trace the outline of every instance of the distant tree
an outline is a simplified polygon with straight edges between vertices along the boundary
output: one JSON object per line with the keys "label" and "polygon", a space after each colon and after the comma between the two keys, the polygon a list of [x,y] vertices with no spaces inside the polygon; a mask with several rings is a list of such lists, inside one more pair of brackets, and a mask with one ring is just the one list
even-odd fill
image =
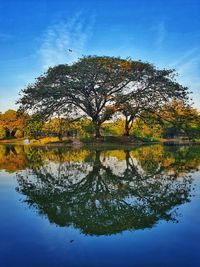
{"label": "distant tree", "polygon": [[44,122],[42,117],[39,115],[35,114],[31,116],[28,122],[27,126],[25,130],[26,131],[26,135],[31,138],[37,139],[42,136]]}
{"label": "distant tree", "polygon": [[199,138],[200,136],[200,115],[198,111],[194,108],[188,105],[187,105],[182,101],[173,101],[169,104],[164,106],[162,112],[162,117],[161,115],[164,131],[165,138],[166,137],[173,137],[183,135],[187,136],[189,138]]}
{"label": "distant tree", "polygon": [[45,123],[43,128],[44,132],[46,132],[47,135],[52,135],[50,134],[56,135],[61,141],[64,134],[64,132],[66,132],[69,127],[69,119],[58,116],[56,117],[55,117]]}
{"label": "distant tree", "polygon": [[131,134],[132,134],[136,137],[153,138],[161,138],[163,134],[163,127],[157,117],[153,114],[145,113],[147,114],[143,114],[140,118],[139,116],[134,122],[133,126],[131,130]]}
{"label": "distant tree", "polygon": [[113,57],[109,57],[87,56],[89,57],[84,57],[72,65],[60,65],[50,69],[43,75],[38,78],[34,84],[30,85],[22,91],[22,97],[19,101],[22,110],[30,110],[43,113],[47,116],[52,116],[57,110],[61,114],[72,113],[72,107],[87,115],[92,121],[95,127],[95,136],[100,138],[100,128],[103,122],[111,118],[111,116],[117,111],[116,98],[119,94],[123,94],[125,90],[130,90],[131,85],[143,79],[145,80],[148,73],[153,73],[154,69],[152,65],[138,61],[133,61],[129,59],[124,59]]}
{"label": "distant tree", "polygon": [[6,130],[8,137],[14,137],[17,130],[23,131],[26,125],[28,117],[28,115],[24,113],[25,114],[19,114],[15,111],[10,109],[4,113],[0,114],[0,126],[4,128]]}
{"label": "distant tree", "polygon": [[102,128],[105,130],[103,131],[109,135],[123,136],[124,132],[125,125],[125,121],[124,118],[120,117],[116,118],[118,119],[112,121],[106,122],[102,125]]}
{"label": "distant tree", "polygon": [[73,134],[74,133],[80,137],[84,137],[93,136],[95,131],[94,126],[94,125],[91,120],[92,119],[82,118],[79,120],[77,120],[71,123],[70,128],[70,132],[71,130]]}

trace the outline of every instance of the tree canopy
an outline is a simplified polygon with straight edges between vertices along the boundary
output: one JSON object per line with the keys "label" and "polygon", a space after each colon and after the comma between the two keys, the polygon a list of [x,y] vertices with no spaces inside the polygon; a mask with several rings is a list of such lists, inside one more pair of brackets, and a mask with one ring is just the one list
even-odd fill
{"label": "tree canopy", "polygon": [[96,128],[96,137],[100,137],[100,127],[104,121],[109,120],[115,112],[120,111],[127,117],[130,124],[134,117],[144,109],[152,110],[156,107],[172,99],[178,99],[187,100],[187,88],[183,87],[173,80],[175,73],[171,70],[158,70],[152,64],[115,57],[107,57],[89,56],[81,58],[78,62],[71,65],[59,65],[48,69],[47,73],[37,78],[35,83],[30,85],[22,91],[22,96],[19,101],[21,110],[29,110],[42,113],[45,116],[49,117],[58,112],[63,115],[71,113],[73,108],[90,117]]}

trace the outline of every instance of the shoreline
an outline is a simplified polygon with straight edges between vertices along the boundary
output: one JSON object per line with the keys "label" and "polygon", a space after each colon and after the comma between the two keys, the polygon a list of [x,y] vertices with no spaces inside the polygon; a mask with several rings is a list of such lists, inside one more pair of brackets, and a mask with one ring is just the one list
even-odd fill
{"label": "shoreline", "polygon": [[173,140],[173,139],[153,141],[148,141],[134,140],[136,141],[127,140],[127,138],[123,140],[124,139],[120,136],[118,141],[117,137],[114,142],[110,141],[102,140],[89,140],[86,142],[81,142],[81,140],[77,141],[74,142],[73,140],[69,139],[70,140],[56,141],[43,143],[38,140],[35,142],[31,142],[28,144],[24,144],[24,139],[22,139],[0,140],[0,145],[15,145],[35,147],[39,146],[40,147],[47,147],[45,146],[52,147],[58,147],[63,146],[71,148],[96,148],[94,147],[100,148],[98,147],[107,148],[112,148],[116,147],[121,148],[129,146],[130,147],[141,146],[152,145],[161,144],[167,146],[172,146],[193,145],[200,145],[200,142],[195,141]]}

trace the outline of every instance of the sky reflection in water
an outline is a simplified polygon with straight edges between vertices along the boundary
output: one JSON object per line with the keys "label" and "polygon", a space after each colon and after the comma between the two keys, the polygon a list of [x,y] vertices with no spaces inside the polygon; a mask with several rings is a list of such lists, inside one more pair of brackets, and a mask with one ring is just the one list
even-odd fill
{"label": "sky reflection in water", "polygon": [[0,243],[0,266],[59,266],[123,266],[148,266],[192,266],[197,266],[200,262],[198,255],[198,249],[200,245],[199,215],[200,210],[199,203],[199,185],[200,147],[166,147],[158,145],[135,148],[131,150],[89,150],[85,149],[75,150],[69,150],[63,147],[55,148],[37,148],[5,146],[0,146],[0,167],[1,171],[0,182],[0,205],[2,217],[0,225],[3,234]]}

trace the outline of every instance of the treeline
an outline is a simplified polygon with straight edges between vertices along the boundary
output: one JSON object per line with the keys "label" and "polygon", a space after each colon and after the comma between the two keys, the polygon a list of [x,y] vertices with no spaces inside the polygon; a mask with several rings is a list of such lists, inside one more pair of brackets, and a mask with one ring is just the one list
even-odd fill
{"label": "treeline", "polygon": [[[0,139],[15,138],[31,138],[38,139],[42,137],[57,137],[61,140],[65,137],[77,137],[86,141],[94,136],[95,136],[95,126],[91,119],[86,118],[82,116],[75,119],[59,116],[44,120],[45,119],[35,114],[31,116],[25,113],[19,113],[13,110],[9,110],[4,113],[0,114]],[[171,138],[190,138],[188,139],[200,138],[200,114],[196,109],[186,106],[181,102],[176,102],[174,101],[163,108],[162,113],[156,115],[144,111],[141,116],[134,120],[129,133],[132,137],[137,138],[149,139],[154,140],[162,138],[168,139]],[[100,132],[101,136],[126,136],[126,120],[119,114],[117,115],[113,119],[103,123],[101,126]]]}

